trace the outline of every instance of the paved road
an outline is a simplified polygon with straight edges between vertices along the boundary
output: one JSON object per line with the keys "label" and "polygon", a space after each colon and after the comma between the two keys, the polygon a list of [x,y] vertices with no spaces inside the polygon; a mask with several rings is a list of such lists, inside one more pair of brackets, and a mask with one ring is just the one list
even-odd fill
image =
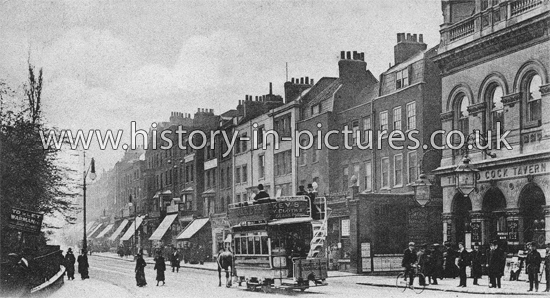
{"label": "paved road", "polygon": [[[157,287],[155,279],[156,275],[152,265],[148,264],[146,268],[146,276],[148,283],[147,287],[140,288],[135,285],[134,270],[134,263],[122,260],[104,258],[92,255],[89,260],[91,266],[90,271],[91,279],[83,281],[78,279],[66,282],[64,286],[49,298],[102,297],[114,298],[137,297],[161,297],[165,298],[174,297],[259,297],[289,296],[310,297],[340,297],[344,298],[357,297],[416,297],[415,293],[410,290],[401,293],[395,288],[373,287],[356,284],[367,277],[361,276],[339,277],[328,279],[329,286],[311,288],[302,293],[288,294],[266,294],[262,292],[251,292],[235,286],[231,288],[218,287],[217,272],[187,268],[181,269],[179,273],[166,272],[166,285]],[[432,291],[425,291],[417,297],[477,297],[481,295]]]}

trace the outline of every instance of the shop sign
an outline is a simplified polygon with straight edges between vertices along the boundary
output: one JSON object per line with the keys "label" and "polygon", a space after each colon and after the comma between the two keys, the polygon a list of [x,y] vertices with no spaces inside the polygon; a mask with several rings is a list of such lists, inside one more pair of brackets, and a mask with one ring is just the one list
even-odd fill
{"label": "shop sign", "polygon": [[508,240],[511,241],[517,241],[519,240],[518,233],[519,235],[518,230],[519,224],[518,220],[509,220],[507,224],[508,236]]}
{"label": "shop sign", "polygon": [[350,220],[348,219],[343,219],[341,222],[341,236],[344,237],[349,237],[350,235]]}
{"label": "shop sign", "polygon": [[228,212],[228,220],[232,225],[244,222],[248,222],[268,220],[301,217],[309,217],[309,201],[301,200],[292,201],[291,199],[286,201],[257,204],[233,208],[230,208]]}
{"label": "shop sign", "polygon": [[25,210],[16,208],[12,208],[12,210],[9,219],[9,227],[13,229],[32,234],[40,234],[43,219],[44,215],[40,213]]}
{"label": "shop sign", "polygon": [[512,178],[525,176],[530,175],[534,175],[546,173],[550,170],[549,162],[543,162],[539,163],[529,164],[501,168],[497,169],[485,170],[480,171],[479,181],[486,181],[490,180]]}
{"label": "shop sign", "polygon": [[472,222],[471,225],[472,233],[471,237],[472,242],[480,242],[481,240],[481,223],[477,222]]}

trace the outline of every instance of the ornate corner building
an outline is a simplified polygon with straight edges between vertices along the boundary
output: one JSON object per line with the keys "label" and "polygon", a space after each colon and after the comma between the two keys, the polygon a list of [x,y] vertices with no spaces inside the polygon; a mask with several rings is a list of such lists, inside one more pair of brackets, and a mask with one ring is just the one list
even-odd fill
{"label": "ornate corner building", "polygon": [[[512,252],[522,249],[526,242],[533,241],[543,244],[550,241],[550,115],[550,86],[549,82],[550,56],[549,30],[550,26],[550,0],[518,0],[514,1],[494,0],[442,0],[444,22],[441,26],[441,43],[434,61],[442,71],[441,122],[442,129],[448,134],[453,130],[460,131],[467,137],[475,130],[481,131],[487,145],[492,147],[489,151],[473,149],[466,151],[471,165],[478,173],[473,191],[466,196],[458,190],[457,176],[455,170],[465,156],[460,140],[456,135],[445,137],[448,141],[442,154],[441,166],[435,172],[440,176],[443,189],[443,238],[454,243],[462,241],[488,244],[491,240],[498,239]],[[498,148],[500,135],[508,142],[511,148]]]}

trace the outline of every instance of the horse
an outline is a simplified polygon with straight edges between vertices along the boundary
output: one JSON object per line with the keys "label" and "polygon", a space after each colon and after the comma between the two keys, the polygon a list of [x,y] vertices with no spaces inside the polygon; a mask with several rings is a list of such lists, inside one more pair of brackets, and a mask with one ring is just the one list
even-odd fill
{"label": "horse", "polygon": [[233,260],[233,255],[230,250],[224,250],[219,253],[217,257],[218,272],[219,278],[219,286],[221,287],[222,283],[221,282],[221,275],[222,269],[225,270],[226,276],[226,287],[230,288],[232,284],[231,281],[229,273],[229,267],[231,267],[231,276],[233,276],[234,269]]}

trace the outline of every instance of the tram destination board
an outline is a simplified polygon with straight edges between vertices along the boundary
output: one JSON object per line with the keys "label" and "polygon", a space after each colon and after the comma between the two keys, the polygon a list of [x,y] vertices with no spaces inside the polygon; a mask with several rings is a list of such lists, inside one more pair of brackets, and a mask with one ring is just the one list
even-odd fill
{"label": "tram destination board", "polygon": [[268,220],[291,218],[309,216],[309,201],[303,200],[297,200],[295,201],[289,200],[273,202],[260,204],[256,204],[231,208],[228,211],[228,220],[232,226],[233,225],[243,222],[248,222]]}

